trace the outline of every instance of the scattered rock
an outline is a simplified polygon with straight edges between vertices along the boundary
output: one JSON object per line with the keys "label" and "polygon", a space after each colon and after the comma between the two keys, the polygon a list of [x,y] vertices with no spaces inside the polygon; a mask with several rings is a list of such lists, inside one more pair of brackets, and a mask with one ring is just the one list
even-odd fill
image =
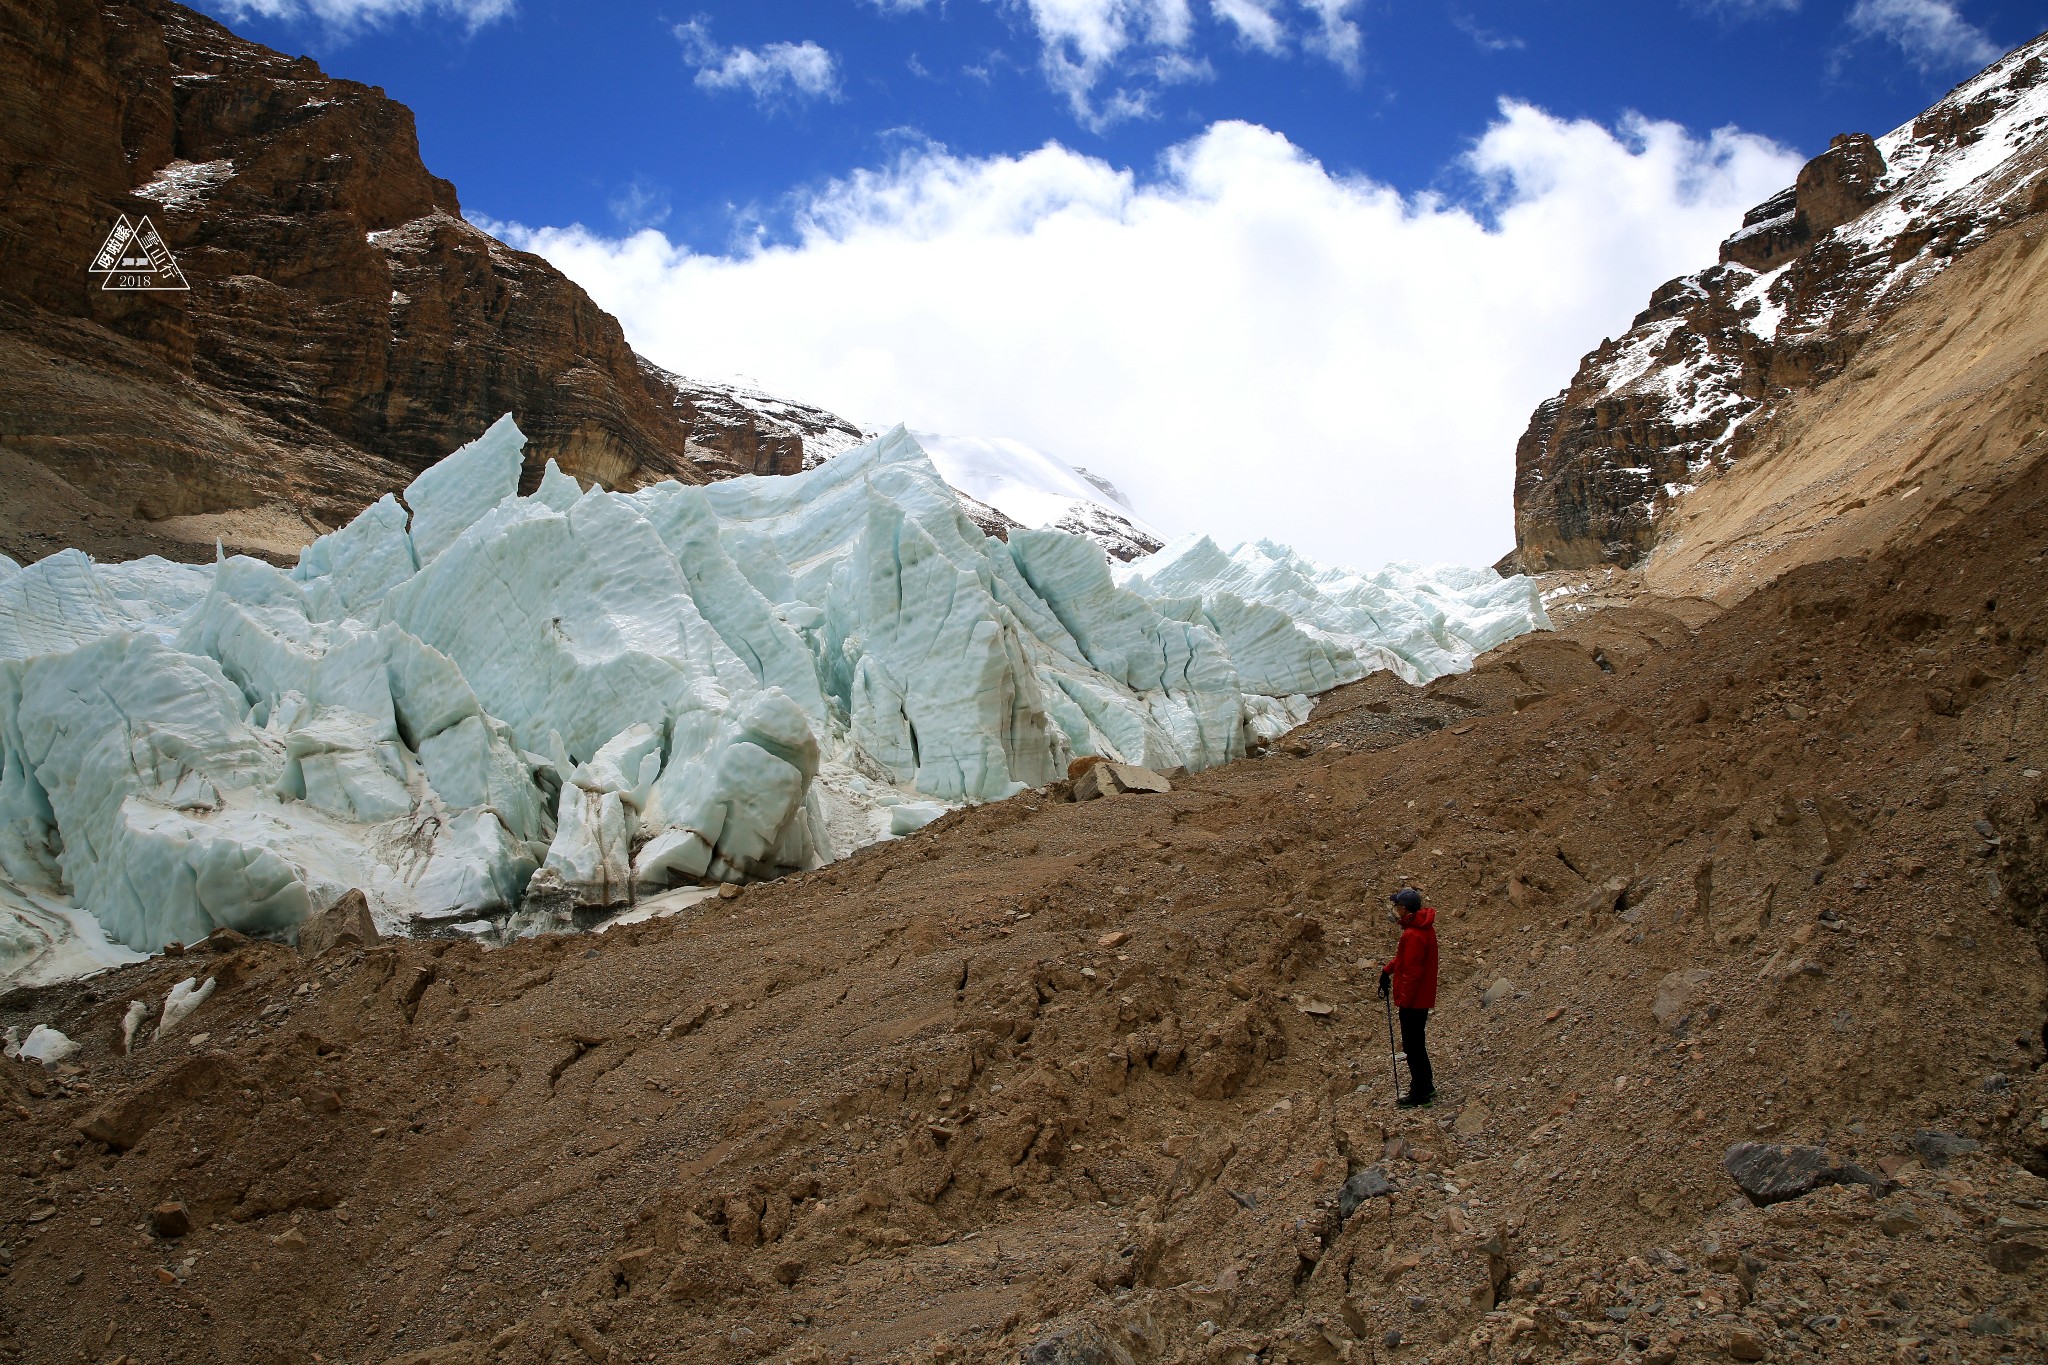
{"label": "scattered rock", "polygon": [[1392,1194],[1392,1185],[1381,1166],[1375,1165],[1356,1171],[1345,1182],[1338,1193],[1338,1205],[1340,1217],[1347,1220],[1368,1200]]}
{"label": "scattered rock", "polygon": [[1059,1328],[1039,1338],[1023,1349],[1020,1355],[1020,1365],[1132,1365],[1131,1355],[1099,1329],[1086,1323]]}
{"label": "scattered rock", "polygon": [[1712,973],[1701,967],[1668,972],[1658,983],[1652,1005],[1652,1013],[1660,1027],[1673,1032],[1681,1027],[1690,1013],[1698,988],[1711,979]]}
{"label": "scattered rock", "polygon": [[1723,1158],[1724,1169],[1753,1204],[1761,1207],[1799,1198],[1827,1184],[1884,1185],[1883,1179],[1852,1164],[1831,1162],[1825,1148],[1784,1146],[1752,1142],[1738,1142],[1729,1148]]}
{"label": "scattered rock", "polygon": [[2048,1229],[2030,1229],[1993,1239],[1986,1251],[1986,1259],[1995,1269],[2006,1274],[2024,1274],[2048,1252]]}
{"label": "scattered rock", "polygon": [[1127,931],[1114,931],[1100,936],[1097,940],[1097,946],[1106,949],[1113,949],[1121,946],[1130,940],[1131,934]]}
{"label": "scattered rock", "polygon": [[735,883],[726,882],[720,884],[717,894],[718,900],[729,901],[738,898],[742,891],[742,887]]}
{"label": "scattered rock", "polygon": [[157,1205],[151,1212],[149,1220],[151,1232],[161,1238],[179,1238],[189,1234],[193,1225],[187,1210],[181,1202],[170,1201]]}
{"label": "scattered rock", "polygon": [[1724,1348],[1727,1354],[1734,1359],[1745,1361],[1763,1361],[1769,1358],[1768,1346],[1756,1332],[1748,1328],[1736,1327],[1729,1330]]}
{"label": "scattered rock", "polygon": [[1913,1150],[1928,1167],[1942,1168],[1953,1157],[1975,1153],[1981,1150],[1980,1142],[1950,1132],[1923,1129],[1915,1133],[1909,1142]]}
{"label": "scattered rock", "polygon": [[297,948],[304,957],[313,958],[336,946],[371,946],[381,940],[366,898],[360,890],[352,889],[326,909],[311,917],[300,926]]}
{"label": "scattered rock", "polygon": [[1504,978],[1498,978],[1485,988],[1480,997],[1481,1007],[1490,1007],[1512,996],[1515,990],[1510,982]]}
{"label": "scattered rock", "polygon": [[1072,799],[1079,802],[1136,792],[1165,793],[1172,791],[1171,784],[1157,772],[1139,766],[1104,760],[1086,768],[1072,781]]}

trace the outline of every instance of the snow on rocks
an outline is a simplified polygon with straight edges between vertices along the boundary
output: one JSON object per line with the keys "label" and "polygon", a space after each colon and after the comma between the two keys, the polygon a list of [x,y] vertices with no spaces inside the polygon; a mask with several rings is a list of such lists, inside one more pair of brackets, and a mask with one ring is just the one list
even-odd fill
{"label": "snow on rocks", "polygon": [[213,191],[235,174],[234,163],[227,158],[197,163],[175,159],[156,172],[152,179],[134,191],[137,196],[153,200],[171,209],[189,208],[211,195]]}
{"label": "snow on rocks", "polygon": [[582,489],[552,466],[530,497],[516,492],[525,441],[509,416],[280,570],[250,558],[100,565],[71,550],[0,575],[0,974],[87,970],[219,928],[286,939],[360,892],[356,937],[424,923],[556,928],[692,881],[742,882],[818,865],[866,842],[920,828],[948,808],[1045,785],[1087,755],[1158,769],[1201,769],[1239,756],[1306,717],[1309,695],[1384,666],[1418,680],[1460,667],[1491,643],[1547,622],[1532,586],[1483,571],[1330,571],[1269,543],[1230,554],[1190,541],[1114,575],[1097,545],[1058,531],[1015,531],[1008,543],[983,535],[920,444],[902,428],[800,475],[616,493]]}
{"label": "snow on rocks", "polygon": [[1569,388],[1537,407],[1517,451],[1517,564],[1536,571],[1631,563],[1657,540],[1657,524],[1681,498],[1746,456],[1788,394],[1846,373],[1862,346],[1907,299],[1981,242],[2039,211],[2048,193],[2048,35],[2002,57],[1919,116],[1879,138],[1845,134],[1801,170],[1796,184],[1753,209],[1710,267],[1659,286],[1627,331],[1585,355]]}

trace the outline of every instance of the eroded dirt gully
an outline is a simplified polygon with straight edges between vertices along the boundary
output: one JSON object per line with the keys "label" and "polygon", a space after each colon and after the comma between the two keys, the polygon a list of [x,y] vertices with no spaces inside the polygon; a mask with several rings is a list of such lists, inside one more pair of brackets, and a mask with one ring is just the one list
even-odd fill
{"label": "eroded dirt gully", "polygon": [[[1173,793],[1073,805],[1046,791],[951,815],[920,834],[666,922],[497,950],[418,940],[336,949],[309,963],[283,946],[225,941],[78,985],[0,998],[0,1023],[54,1022],[86,1045],[72,1069],[5,1063],[0,1111],[1,1358],[43,1362],[999,1361],[1601,1361],[2042,1359],[2048,1152],[2043,1061],[2048,462],[1932,509],[1917,549],[1805,568],[1722,613],[1690,605],[1598,611],[1419,692],[1379,678],[1331,696],[1283,752],[1187,778]],[[1378,899],[1411,876],[1442,911],[1445,983],[1433,1032],[1443,1103],[1397,1114],[1371,960],[1390,946]],[[1719,1166],[1730,1142],[1813,1141],[1890,1178],[1753,1210]],[[221,984],[178,1032],[118,1053],[122,1013],[194,974]],[[1341,1221],[1333,1199],[1349,1173],[1378,1164],[1394,1188]]]}

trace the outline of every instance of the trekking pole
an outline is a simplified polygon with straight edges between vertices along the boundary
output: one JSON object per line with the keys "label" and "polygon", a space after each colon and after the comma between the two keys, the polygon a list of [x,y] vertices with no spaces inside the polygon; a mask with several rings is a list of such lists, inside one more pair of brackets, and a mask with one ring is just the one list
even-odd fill
{"label": "trekking pole", "polygon": [[1395,1042],[1395,1032],[1393,1007],[1390,993],[1384,997],[1386,1008],[1389,1040],[1390,1068],[1393,1084],[1395,1102],[1398,1108],[1400,1096],[1399,1070]]}

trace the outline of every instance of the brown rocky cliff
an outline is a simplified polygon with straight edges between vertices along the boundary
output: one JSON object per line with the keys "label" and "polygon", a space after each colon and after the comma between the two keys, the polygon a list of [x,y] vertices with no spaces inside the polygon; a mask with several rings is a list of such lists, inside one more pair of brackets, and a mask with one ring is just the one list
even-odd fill
{"label": "brown rocky cliff", "polygon": [[1910,297],[1958,258],[2048,206],[2048,35],[2009,54],[1910,123],[1879,139],[1845,134],[1803,168],[1795,185],[1755,208],[1722,247],[1718,264],[1660,287],[1626,333],[1587,354],[1568,388],[1538,407],[1517,447],[1515,490],[1517,547],[1501,566],[1530,572],[1635,563],[1656,543],[1663,514],[1688,491],[1737,463],[1768,432],[1786,398],[1843,374],[1863,345]]}
{"label": "brown rocky cliff", "polygon": [[[412,113],[374,88],[325,76],[311,59],[283,57],[167,0],[0,0],[0,311],[0,476],[63,488],[105,525],[275,506],[332,526],[510,411],[531,439],[531,460],[552,458],[583,480],[630,488],[662,478],[705,480],[692,452],[752,473],[778,469],[781,438],[726,419],[699,424],[693,405],[647,373],[614,320],[543,259],[509,248],[463,220],[454,187],[421,164]],[[156,222],[191,286],[188,293],[108,291],[86,268],[119,214]],[[57,547],[27,525],[33,513],[0,518],[0,550],[33,556]],[[93,549],[91,526],[65,538]]]}

